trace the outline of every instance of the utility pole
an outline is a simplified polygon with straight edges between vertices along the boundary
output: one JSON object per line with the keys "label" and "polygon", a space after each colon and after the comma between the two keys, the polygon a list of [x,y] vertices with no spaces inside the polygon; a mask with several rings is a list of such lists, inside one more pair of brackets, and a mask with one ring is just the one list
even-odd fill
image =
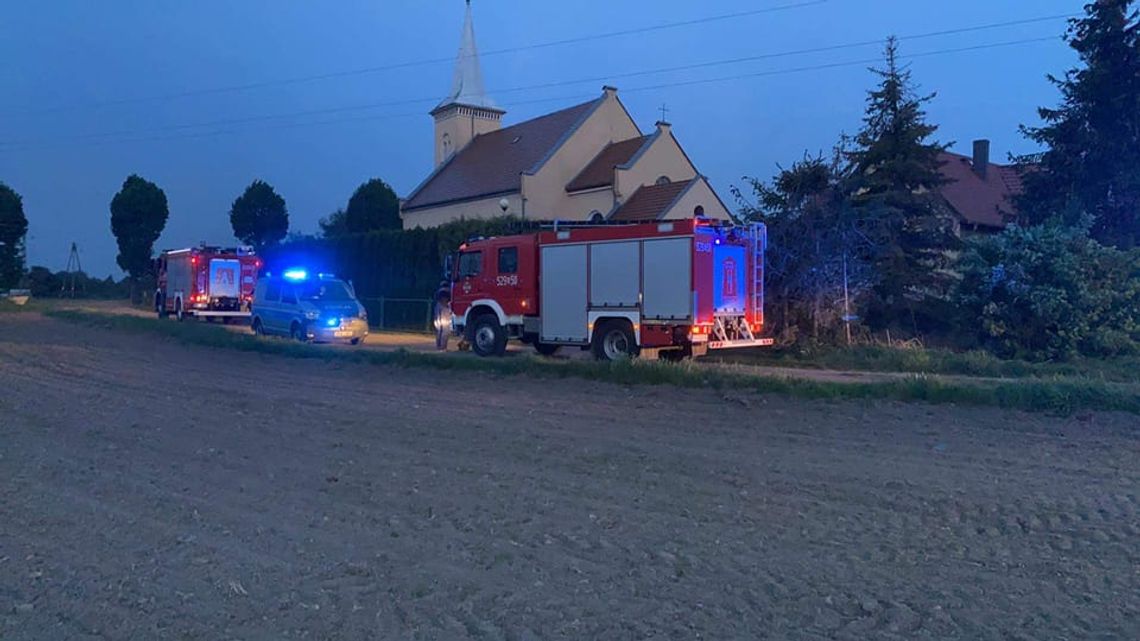
{"label": "utility pole", "polygon": [[844,315],[846,339],[847,344],[850,348],[851,342],[851,332],[850,323],[852,319],[850,313],[848,283],[848,275],[847,254],[844,250],[843,259],[844,300]]}
{"label": "utility pole", "polygon": [[73,241],[71,244],[66,270],[66,274],[61,285],[60,294],[62,298],[65,294],[71,298],[75,298],[76,283],[79,275],[82,271],[77,244]]}

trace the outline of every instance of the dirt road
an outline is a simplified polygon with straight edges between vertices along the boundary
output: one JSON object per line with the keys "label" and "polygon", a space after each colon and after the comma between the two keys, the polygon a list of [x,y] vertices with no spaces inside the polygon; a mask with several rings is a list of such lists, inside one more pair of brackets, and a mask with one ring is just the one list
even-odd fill
{"label": "dirt road", "polygon": [[784,398],[503,378],[444,380],[438,372],[331,364],[184,347],[161,339],[74,327],[28,313],[0,317],[0,639],[442,639],[1140,639],[1140,427],[1133,416],[1089,415],[1063,419],[996,411],[894,404],[808,403]]}

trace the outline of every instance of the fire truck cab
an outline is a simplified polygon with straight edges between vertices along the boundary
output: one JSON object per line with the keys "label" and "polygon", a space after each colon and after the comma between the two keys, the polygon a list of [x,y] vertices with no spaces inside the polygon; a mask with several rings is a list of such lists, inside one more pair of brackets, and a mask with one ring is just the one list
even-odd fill
{"label": "fire truck cab", "polygon": [[163,251],[155,261],[157,286],[154,299],[154,309],[161,319],[173,314],[179,320],[192,316],[214,319],[249,318],[250,306],[258,272],[263,264],[251,248],[219,248],[203,244],[197,248]]}
{"label": "fire truck cab", "polygon": [[770,339],[759,338],[763,323],[763,256],[766,239],[763,224],[742,227],[699,219],[613,225],[557,225],[541,232],[467,241],[453,259],[450,272],[453,325],[480,356],[502,355],[510,338],[531,344],[542,354],[551,354],[566,345],[592,350],[596,358],[610,360],[654,355],[702,356],[707,350],[772,344]]}

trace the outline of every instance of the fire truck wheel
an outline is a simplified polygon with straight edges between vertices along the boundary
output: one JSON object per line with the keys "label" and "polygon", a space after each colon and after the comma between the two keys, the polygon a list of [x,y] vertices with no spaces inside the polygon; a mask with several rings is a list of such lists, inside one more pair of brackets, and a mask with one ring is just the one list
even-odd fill
{"label": "fire truck wheel", "polygon": [[633,331],[628,321],[609,321],[601,324],[595,332],[591,347],[594,357],[600,360],[614,361],[625,360],[635,357],[638,353],[638,349]]}
{"label": "fire truck wheel", "polygon": [[157,315],[159,319],[164,319],[169,315],[165,308],[165,301],[161,293],[157,293],[155,297],[155,308]]}
{"label": "fire truck wheel", "polygon": [[539,354],[545,356],[553,356],[560,350],[561,346],[556,344],[538,342],[534,342],[534,347]]}
{"label": "fire truck wheel", "polygon": [[505,353],[507,338],[506,332],[499,322],[496,316],[492,314],[484,314],[476,319],[472,325],[471,334],[471,339],[472,348],[476,354],[482,357],[493,356],[500,356]]}
{"label": "fire truck wheel", "polygon": [[183,309],[182,303],[181,299],[177,299],[175,305],[175,318],[180,322],[184,320],[185,316]]}

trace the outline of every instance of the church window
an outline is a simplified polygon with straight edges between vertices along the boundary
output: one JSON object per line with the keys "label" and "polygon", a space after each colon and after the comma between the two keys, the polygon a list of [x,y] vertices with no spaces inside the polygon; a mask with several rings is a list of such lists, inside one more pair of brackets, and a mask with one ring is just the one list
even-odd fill
{"label": "church window", "polygon": [[670,184],[671,180],[666,176],[662,175],[663,176],[658,177],[655,184],[658,185],[663,185]]}
{"label": "church window", "polygon": [[599,224],[605,221],[604,215],[600,212],[596,210],[593,210],[588,217],[588,221],[592,224]]}
{"label": "church window", "polygon": [[705,214],[704,206],[698,204],[695,208],[693,213],[694,217],[703,217]]}
{"label": "church window", "polygon": [[452,150],[452,146],[451,139],[448,133],[443,134],[441,139],[442,143],[443,154],[445,157],[451,154]]}

